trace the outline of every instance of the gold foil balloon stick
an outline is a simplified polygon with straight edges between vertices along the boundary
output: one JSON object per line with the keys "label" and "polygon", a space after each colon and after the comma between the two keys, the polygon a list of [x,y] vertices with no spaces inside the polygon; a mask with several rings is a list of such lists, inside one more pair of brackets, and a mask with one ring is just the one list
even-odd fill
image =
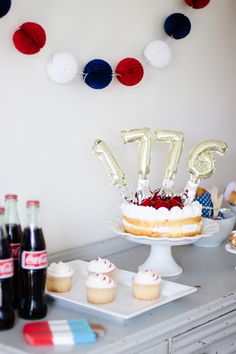
{"label": "gold foil balloon stick", "polygon": [[222,156],[225,154],[228,149],[227,144],[221,141],[217,140],[207,140],[202,142],[192,149],[189,156],[188,164],[188,168],[190,172],[190,179],[187,184],[182,198],[186,199],[185,204],[191,203],[195,196],[197,188],[201,180],[205,179],[211,176],[215,172],[216,168],[215,160],[213,158],[213,153],[216,153]]}
{"label": "gold foil balloon stick", "polygon": [[125,175],[124,173],[119,166],[106,143],[99,139],[97,139],[94,143],[92,150],[96,154],[103,164],[109,176],[111,185],[117,186],[122,197],[128,200],[132,199],[132,195],[130,190],[125,180]]}
{"label": "gold foil balloon stick", "polygon": [[141,201],[151,195],[150,190],[149,176],[150,172],[151,154],[151,133],[149,128],[145,128],[141,129],[135,129],[128,131],[121,131],[121,136],[123,143],[136,142],[138,143],[138,177],[139,175],[138,181],[137,194],[138,202],[141,203]]}
{"label": "gold foil balloon stick", "polygon": [[171,195],[173,194],[173,190],[177,171],[179,162],[183,148],[184,138],[184,134],[178,131],[162,130],[157,129],[155,132],[154,140],[169,143],[170,145],[168,154],[167,165],[164,178],[161,189],[160,194]]}

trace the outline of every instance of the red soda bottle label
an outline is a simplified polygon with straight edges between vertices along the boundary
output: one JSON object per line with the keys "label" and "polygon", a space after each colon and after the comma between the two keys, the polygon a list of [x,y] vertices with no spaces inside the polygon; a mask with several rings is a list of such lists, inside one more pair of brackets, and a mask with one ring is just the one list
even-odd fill
{"label": "red soda bottle label", "polygon": [[10,244],[11,248],[11,255],[14,260],[18,260],[19,259],[20,247],[20,243],[12,243]]}
{"label": "red soda bottle label", "polygon": [[21,266],[25,269],[34,270],[46,268],[48,264],[47,259],[47,251],[45,250],[41,251],[23,251],[22,254]]}
{"label": "red soda bottle label", "polygon": [[11,277],[14,275],[14,271],[13,258],[10,258],[6,259],[0,260],[0,279],[3,279]]}

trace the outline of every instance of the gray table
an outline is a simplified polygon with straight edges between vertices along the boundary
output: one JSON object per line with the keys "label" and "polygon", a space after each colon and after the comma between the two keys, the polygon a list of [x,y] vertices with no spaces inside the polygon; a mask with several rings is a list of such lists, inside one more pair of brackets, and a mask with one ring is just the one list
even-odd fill
{"label": "gray table", "polygon": [[[236,264],[236,256],[225,251],[224,245],[214,248],[199,248],[192,245],[172,247],[175,260],[184,268],[183,274],[166,279],[191,286],[197,286],[197,292],[167,304],[127,321],[116,321],[96,315],[83,312],[64,306],[49,304],[49,310],[46,320],[58,319],[86,318],[90,321],[104,324],[107,333],[94,344],[71,347],[46,347],[34,348],[25,343],[21,333],[22,327],[26,321],[17,318],[15,327],[11,330],[0,333],[0,353],[67,353],[114,353],[127,353],[164,354],[168,353],[189,354],[217,354],[236,353],[236,272],[234,268]],[[137,271],[138,266],[146,259],[149,253],[149,246],[137,245],[119,238],[115,238],[107,241],[85,246],[50,256],[50,261],[79,259],[88,260],[92,259],[98,255],[107,256],[120,268],[132,271]]]}

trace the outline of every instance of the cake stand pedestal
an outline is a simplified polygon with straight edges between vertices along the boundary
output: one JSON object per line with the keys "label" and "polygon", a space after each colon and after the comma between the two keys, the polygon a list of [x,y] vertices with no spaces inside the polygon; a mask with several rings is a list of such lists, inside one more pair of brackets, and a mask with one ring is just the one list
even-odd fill
{"label": "cake stand pedestal", "polygon": [[139,266],[139,270],[147,269],[151,269],[158,272],[161,276],[166,277],[175,276],[180,274],[183,272],[183,268],[177,264],[173,257],[171,248],[174,246],[179,246],[191,244],[204,237],[211,237],[215,233],[219,231],[219,225],[215,222],[209,219],[204,219],[202,229],[202,233],[196,236],[187,237],[171,238],[154,238],[146,236],[137,236],[124,232],[123,227],[120,221],[110,221],[108,225],[109,229],[129,241],[141,244],[150,245],[151,249],[149,256],[143,264]]}
{"label": "cake stand pedestal", "polygon": [[122,233],[121,236],[133,242],[152,246],[151,247],[150,254],[144,263],[139,266],[139,270],[151,269],[158,272],[162,277],[167,277],[179,275],[183,272],[183,268],[177,264],[172,254],[172,246],[180,246],[194,243],[200,238],[205,236],[200,235],[193,237],[167,238],[153,238],[145,236],[136,236]]}
{"label": "cake stand pedestal", "polygon": [[[225,245],[225,248],[227,252],[231,253],[236,255],[236,249],[231,247],[231,244],[229,243]],[[235,269],[236,271],[236,267],[235,265]]]}
{"label": "cake stand pedestal", "polygon": [[175,276],[180,274],[183,272],[183,268],[178,265],[174,259],[172,253],[171,245],[161,245],[163,244],[155,245],[154,243],[151,247],[150,253],[148,257],[145,262],[141,265],[139,266],[139,270],[151,269],[157,271],[162,277]]}

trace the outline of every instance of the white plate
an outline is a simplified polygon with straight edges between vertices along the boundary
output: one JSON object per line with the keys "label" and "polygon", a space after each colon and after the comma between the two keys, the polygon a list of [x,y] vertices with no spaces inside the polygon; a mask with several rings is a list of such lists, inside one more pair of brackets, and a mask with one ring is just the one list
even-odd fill
{"label": "white plate", "polygon": [[229,252],[233,254],[236,254],[236,248],[233,248],[230,243],[229,243],[225,245],[225,249]]}
{"label": "white plate", "polygon": [[85,309],[110,316],[117,319],[129,319],[150,310],[172,301],[190,294],[196,291],[196,288],[168,281],[163,280],[161,287],[161,295],[158,300],[150,301],[145,301],[137,300],[132,297],[132,280],[135,274],[131,272],[119,269],[117,271],[117,278],[116,298],[114,302],[102,305],[97,305],[91,304],[87,301],[85,283],[87,276],[87,262],[78,260],[67,262],[74,270],[72,289],[68,292],[63,293],[47,292],[49,296],[56,300],[62,301],[66,304],[74,305],[78,306],[78,309]]}
{"label": "white plate", "polygon": [[194,236],[189,237],[189,236],[184,237],[172,238],[165,237],[161,238],[158,238],[146,236],[137,236],[125,232],[122,222],[118,219],[114,219],[107,222],[107,227],[112,231],[118,235],[122,236],[130,241],[137,243],[152,245],[169,245],[174,246],[181,245],[185,245],[193,243],[202,238],[206,238],[210,237],[215,233],[219,231],[219,225],[215,221],[208,219],[203,218],[203,222],[201,234]]}

